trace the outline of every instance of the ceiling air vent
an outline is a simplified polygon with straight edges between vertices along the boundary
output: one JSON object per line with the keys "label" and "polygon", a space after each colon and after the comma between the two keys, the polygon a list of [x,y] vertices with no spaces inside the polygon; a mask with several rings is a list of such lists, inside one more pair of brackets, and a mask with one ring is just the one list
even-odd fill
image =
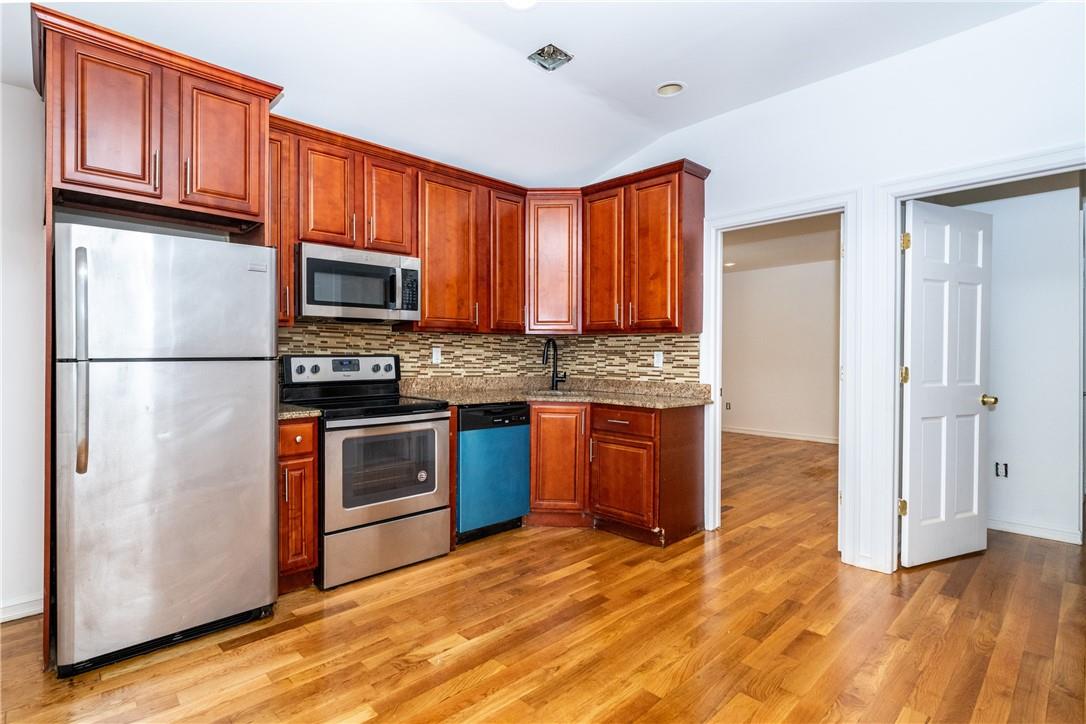
{"label": "ceiling air vent", "polygon": [[574,58],[572,55],[552,44],[548,44],[528,56],[528,60],[547,71],[553,71],[564,65]]}

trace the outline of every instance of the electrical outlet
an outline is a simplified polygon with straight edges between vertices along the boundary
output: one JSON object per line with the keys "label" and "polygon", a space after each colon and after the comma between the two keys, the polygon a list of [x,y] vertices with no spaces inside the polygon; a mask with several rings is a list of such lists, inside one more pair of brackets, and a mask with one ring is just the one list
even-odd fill
{"label": "electrical outlet", "polygon": [[656,368],[662,368],[664,363],[664,355],[663,351],[655,351],[653,354],[653,366]]}
{"label": "electrical outlet", "polygon": [[438,365],[442,364],[442,346],[432,346],[432,363]]}
{"label": "electrical outlet", "polygon": [[731,403],[729,402],[725,402],[725,410],[731,410]]}

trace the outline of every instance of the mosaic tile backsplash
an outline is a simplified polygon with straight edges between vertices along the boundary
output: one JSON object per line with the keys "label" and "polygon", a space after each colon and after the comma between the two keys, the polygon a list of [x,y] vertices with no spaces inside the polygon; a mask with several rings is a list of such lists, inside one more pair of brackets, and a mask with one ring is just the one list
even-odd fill
{"label": "mosaic tile backsplash", "polygon": [[[321,322],[296,322],[295,327],[278,329],[279,354],[360,353],[364,354],[393,353],[400,355],[402,375],[406,377],[481,377],[491,375],[531,375],[547,371],[541,364],[544,336],[510,336],[470,334],[397,332],[385,325]],[[646,381],[699,382],[699,335],[672,335],[558,336],[560,369],[578,377]],[[651,366],[654,351],[664,351],[664,366],[658,369]],[[432,364],[432,346],[442,347],[442,365]]]}

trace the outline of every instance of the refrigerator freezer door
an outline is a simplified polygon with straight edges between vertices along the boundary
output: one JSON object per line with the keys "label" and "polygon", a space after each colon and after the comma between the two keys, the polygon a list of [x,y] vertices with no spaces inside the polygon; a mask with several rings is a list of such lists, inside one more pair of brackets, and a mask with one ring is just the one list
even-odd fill
{"label": "refrigerator freezer door", "polygon": [[276,272],[275,251],[269,248],[71,223],[57,223],[55,229],[56,357],[61,360],[83,359],[81,342],[85,339],[86,359],[268,358],[276,355]]}
{"label": "refrigerator freezer door", "polygon": [[[276,597],[277,577],[275,444],[275,361],[58,362],[56,371],[57,663],[65,666],[273,603]],[[84,473],[77,472],[79,417],[85,416]],[[77,367],[86,366],[85,398],[77,387]]]}

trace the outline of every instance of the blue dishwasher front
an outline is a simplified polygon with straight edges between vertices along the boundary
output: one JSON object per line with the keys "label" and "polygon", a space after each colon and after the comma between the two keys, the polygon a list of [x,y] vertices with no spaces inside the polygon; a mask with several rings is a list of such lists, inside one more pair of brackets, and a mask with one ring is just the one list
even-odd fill
{"label": "blue dishwasher front", "polygon": [[523,403],[464,406],[459,408],[459,424],[457,462],[457,530],[459,538],[466,539],[519,525],[521,517],[529,513],[529,474],[530,456],[529,407]]}

